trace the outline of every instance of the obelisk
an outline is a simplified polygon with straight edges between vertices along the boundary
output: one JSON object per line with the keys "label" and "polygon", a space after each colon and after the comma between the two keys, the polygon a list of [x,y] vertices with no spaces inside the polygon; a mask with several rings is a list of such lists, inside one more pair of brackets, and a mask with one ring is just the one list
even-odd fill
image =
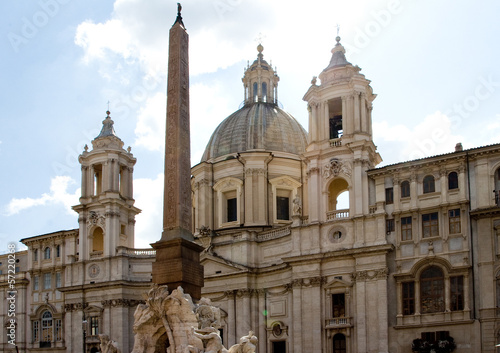
{"label": "obelisk", "polygon": [[163,229],[161,238],[158,242],[151,244],[156,251],[156,258],[152,268],[152,279],[154,283],[161,285],[168,285],[170,291],[180,286],[195,299],[200,299],[203,285],[203,267],[200,263],[199,256],[203,248],[194,242],[192,231],[192,222],[190,144],[189,84],[188,36],[181,17],[181,7],[178,3],[178,12],[176,20],[169,32],[169,45],[167,99],[165,162]]}

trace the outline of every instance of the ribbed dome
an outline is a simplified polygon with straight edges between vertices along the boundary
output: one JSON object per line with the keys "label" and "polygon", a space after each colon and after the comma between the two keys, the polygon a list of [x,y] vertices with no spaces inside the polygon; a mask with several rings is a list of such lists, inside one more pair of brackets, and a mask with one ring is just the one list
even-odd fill
{"label": "ribbed dome", "polygon": [[206,148],[201,161],[205,161],[229,154],[254,150],[277,151],[292,153],[297,154],[304,152],[307,145],[307,136],[306,132],[303,128],[292,116],[281,109],[276,104],[260,102],[245,105],[245,106],[229,116],[216,128]]}

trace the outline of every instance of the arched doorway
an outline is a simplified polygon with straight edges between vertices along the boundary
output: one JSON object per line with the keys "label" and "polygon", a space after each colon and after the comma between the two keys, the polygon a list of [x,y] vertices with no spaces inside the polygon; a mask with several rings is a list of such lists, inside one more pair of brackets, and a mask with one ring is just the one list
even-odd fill
{"label": "arched doorway", "polygon": [[346,347],[346,338],[344,334],[338,333],[333,336],[333,353],[345,353],[347,352]]}

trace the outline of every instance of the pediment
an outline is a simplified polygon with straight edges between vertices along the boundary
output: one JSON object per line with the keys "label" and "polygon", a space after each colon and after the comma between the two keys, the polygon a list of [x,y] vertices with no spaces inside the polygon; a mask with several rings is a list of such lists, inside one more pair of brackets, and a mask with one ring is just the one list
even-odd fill
{"label": "pediment", "polygon": [[334,278],[333,280],[326,284],[324,288],[327,289],[344,288],[348,287],[352,287],[352,283],[346,281],[342,279]]}
{"label": "pediment", "polygon": [[233,263],[220,257],[209,254],[205,254],[201,256],[200,261],[204,268],[204,272],[205,276],[210,276],[224,274],[233,274],[237,273],[248,272],[248,268],[242,265]]}

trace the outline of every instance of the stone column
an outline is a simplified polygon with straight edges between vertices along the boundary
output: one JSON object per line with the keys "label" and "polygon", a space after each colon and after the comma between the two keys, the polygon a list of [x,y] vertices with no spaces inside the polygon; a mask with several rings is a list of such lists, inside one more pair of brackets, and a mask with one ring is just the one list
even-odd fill
{"label": "stone column", "polygon": [[82,179],[81,182],[81,196],[84,198],[88,196],[88,167],[82,165],[81,168]]}
{"label": "stone column", "polygon": [[366,102],[366,95],[365,93],[361,93],[361,100],[360,104],[361,114],[361,131],[367,133],[368,133],[367,111]]}
{"label": "stone column", "polygon": [[361,130],[360,113],[360,107],[359,92],[354,91],[354,131],[358,132]]}
{"label": "stone column", "polygon": [[234,291],[226,291],[227,301],[228,314],[227,319],[227,347],[231,347],[232,345],[237,343],[236,332],[236,308],[235,295]]}
{"label": "stone column", "polygon": [[413,209],[416,208],[418,197],[417,178],[418,177],[414,174],[416,173],[412,173],[410,177],[410,193],[411,201],[410,201],[412,210]]}
{"label": "stone column", "polygon": [[448,200],[448,190],[447,175],[447,171],[443,169],[444,170],[441,170],[439,174],[440,176],[441,199],[441,202],[446,203]]}
{"label": "stone column", "polygon": [[319,220],[319,210],[320,204],[319,189],[320,181],[320,171],[318,167],[313,167],[309,169],[308,174],[309,182],[308,180],[309,190],[309,203],[308,201],[309,209],[309,223],[317,223]]}
{"label": "stone column", "polygon": [[[258,291],[258,336],[259,340],[258,351],[261,352],[266,352],[267,338],[267,318],[269,314],[265,313],[266,309],[266,290],[264,289]],[[266,315],[262,315],[263,312]]]}
{"label": "stone column", "polygon": [[398,281],[396,284],[396,288],[397,306],[397,325],[402,325],[403,311],[403,307],[402,288],[402,283]]}
{"label": "stone column", "polygon": [[353,95],[349,95],[347,98],[347,116],[345,117],[346,127],[347,133],[344,131],[345,134],[353,134],[355,130],[354,117],[354,99]]}
{"label": "stone column", "polygon": [[389,347],[388,338],[388,314],[387,310],[388,306],[387,299],[388,299],[387,286],[387,272],[384,272],[384,270],[380,270],[376,277],[377,277],[377,284],[378,312],[378,328],[379,326],[378,334],[379,352],[388,352],[388,345]]}
{"label": "stone column", "polygon": [[366,317],[366,307],[365,303],[366,297],[366,282],[356,279],[356,299],[355,303],[356,309],[357,319],[355,323],[355,326],[357,330],[357,352],[367,352],[367,344]]}
{"label": "stone column", "polygon": [[317,104],[315,103],[311,103],[312,109],[312,119],[311,134],[311,138],[310,142],[315,142],[318,140],[317,127],[318,123]]}
{"label": "stone column", "polygon": [[343,132],[345,135],[347,128],[347,98],[346,96],[342,96],[341,98],[342,102],[342,124]]}
{"label": "stone column", "polygon": [[293,324],[290,344],[293,348],[290,353],[294,353],[303,352],[302,348],[302,330],[303,332],[302,323],[302,290],[300,286],[295,286],[294,284],[292,291],[292,313],[293,317],[292,326]]}
{"label": "stone column", "polygon": [[308,115],[308,139],[311,143],[313,140],[312,135],[313,117],[312,112],[312,108],[310,104],[307,105]]}
{"label": "stone column", "polygon": [[93,166],[92,164],[89,168],[89,195],[93,196],[97,194],[96,192],[97,188],[96,183],[95,171]]}
{"label": "stone column", "polygon": [[400,191],[401,187],[400,186],[400,181],[396,178],[394,178],[393,181],[393,196],[394,212],[398,212],[400,208]]}
{"label": "stone column", "polygon": [[373,108],[372,103],[369,103],[368,110],[368,117],[367,121],[368,125],[368,132],[371,137],[372,133],[372,110]]}
{"label": "stone column", "polygon": [[324,112],[322,134],[321,139],[324,140],[329,140],[330,136],[329,119],[329,108],[328,101],[326,101],[323,103],[324,107]]}

